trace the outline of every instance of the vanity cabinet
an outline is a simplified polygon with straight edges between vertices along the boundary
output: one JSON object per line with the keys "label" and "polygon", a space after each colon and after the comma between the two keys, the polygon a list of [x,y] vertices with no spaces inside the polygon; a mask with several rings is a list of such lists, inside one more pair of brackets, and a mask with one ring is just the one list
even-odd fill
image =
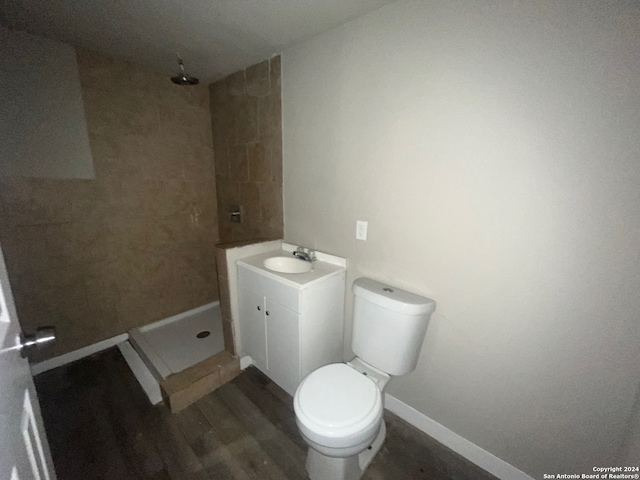
{"label": "vanity cabinet", "polygon": [[265,297],[243,287],[239,285],[239,310],[242,345],[244,352],[251,356],[253,363],[257,365],[266,365],[266,340],[265,327],[266,323],[265,314],[266,306]]}
{"label": "vanity cabinet", "polygon": [[299,338],[299,314],[288,309],[259,294],[240,286],[239,291],[241,327],[241,336],[243,349],[252,359],[253,364],[265,372],[276,383],[289,392],[297,387],[299,379],[299,350],[299,344],[295,339]]}
{"label": "vanity cabinet", "polygon": [[335,269],[329,274],[304,283],[304,277],[294,277],[298,281],[287,281],[291,276],[275,275],[238,261],[238,298],[241,352],[252,358],[252,363],[292,396],[299,383],[307,374],[323,365],[342,361],[345,272],[343,268]]}

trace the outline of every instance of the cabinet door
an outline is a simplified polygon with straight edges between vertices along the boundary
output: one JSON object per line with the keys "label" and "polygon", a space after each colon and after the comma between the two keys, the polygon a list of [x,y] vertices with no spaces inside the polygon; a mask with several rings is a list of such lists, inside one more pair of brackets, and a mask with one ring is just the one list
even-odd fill
{"label": "cabinet door", "polygon": [[239,319],[241,336],[242,350],[251,357],[254,363],[262,369],[266,369],[266,333],[265,335],[264,297],[253,292],[245,288],[239,287]]}
{"label": "cabinet door", "polygon": [[299,355],[299,318],[298,314],[271,301],[266,298],[266,307],[267,349],[267,360],[268,368],[271,379],[293,396],[300,380],[299,375],[300,364]]}

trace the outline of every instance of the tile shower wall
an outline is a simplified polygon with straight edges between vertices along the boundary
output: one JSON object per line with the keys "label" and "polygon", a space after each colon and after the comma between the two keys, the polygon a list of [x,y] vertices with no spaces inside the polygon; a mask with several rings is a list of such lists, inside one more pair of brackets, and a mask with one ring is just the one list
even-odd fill
{"label": "tile shower wall", "polygon": [[30,331],[41,325],[58,326],[58,344],[47,356],[61,354],[125,332],[132,328],[217,300],[218,294],[214,247],[218,241],[216,191],[208,91],[206,87],[177,87],[168,78],[141,70],[134,65],[79,49],[78,60],[96,178],[92,180],[0,179],[0,234],[20,318],[24,329]]}
{"label": "tile shower wall", "polygon": [[[211,107],[215,161],[220,238],[222,242],[230,242],[263,238],[268,239],[283,238],[281,94],[280,78],[281,62],[278,56],[231,75],[210,86]],[[229,212],[232,205],[240,205],[242,213],[242,223],[232,223],[229,219]]]}

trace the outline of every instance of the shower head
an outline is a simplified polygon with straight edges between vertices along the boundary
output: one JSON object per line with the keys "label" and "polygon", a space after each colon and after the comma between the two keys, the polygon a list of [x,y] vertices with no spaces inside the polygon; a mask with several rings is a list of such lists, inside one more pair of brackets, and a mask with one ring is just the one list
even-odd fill
{"label": "shower head", "polygon": [[199,82],[198,78],[188,75],[185,71],[184,65],[182,59],[178,55],[178,61],[180,69],[180,74],[171,78],[171,80],[174,84],[181,85],[197,85]]}

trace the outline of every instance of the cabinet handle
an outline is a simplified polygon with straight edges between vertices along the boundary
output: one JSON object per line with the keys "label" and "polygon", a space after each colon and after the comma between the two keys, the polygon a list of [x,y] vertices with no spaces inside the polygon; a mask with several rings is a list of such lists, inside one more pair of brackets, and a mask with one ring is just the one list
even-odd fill
{"label": "cabinet handle", "polygon": [[257,310],[260,311],[261,309],[261,307],[259,306],[257,306]]}
{"label": "cabinet handle", "polygon": [[270,315],[269,311],[266,311],[266,315],[269,316]]}

